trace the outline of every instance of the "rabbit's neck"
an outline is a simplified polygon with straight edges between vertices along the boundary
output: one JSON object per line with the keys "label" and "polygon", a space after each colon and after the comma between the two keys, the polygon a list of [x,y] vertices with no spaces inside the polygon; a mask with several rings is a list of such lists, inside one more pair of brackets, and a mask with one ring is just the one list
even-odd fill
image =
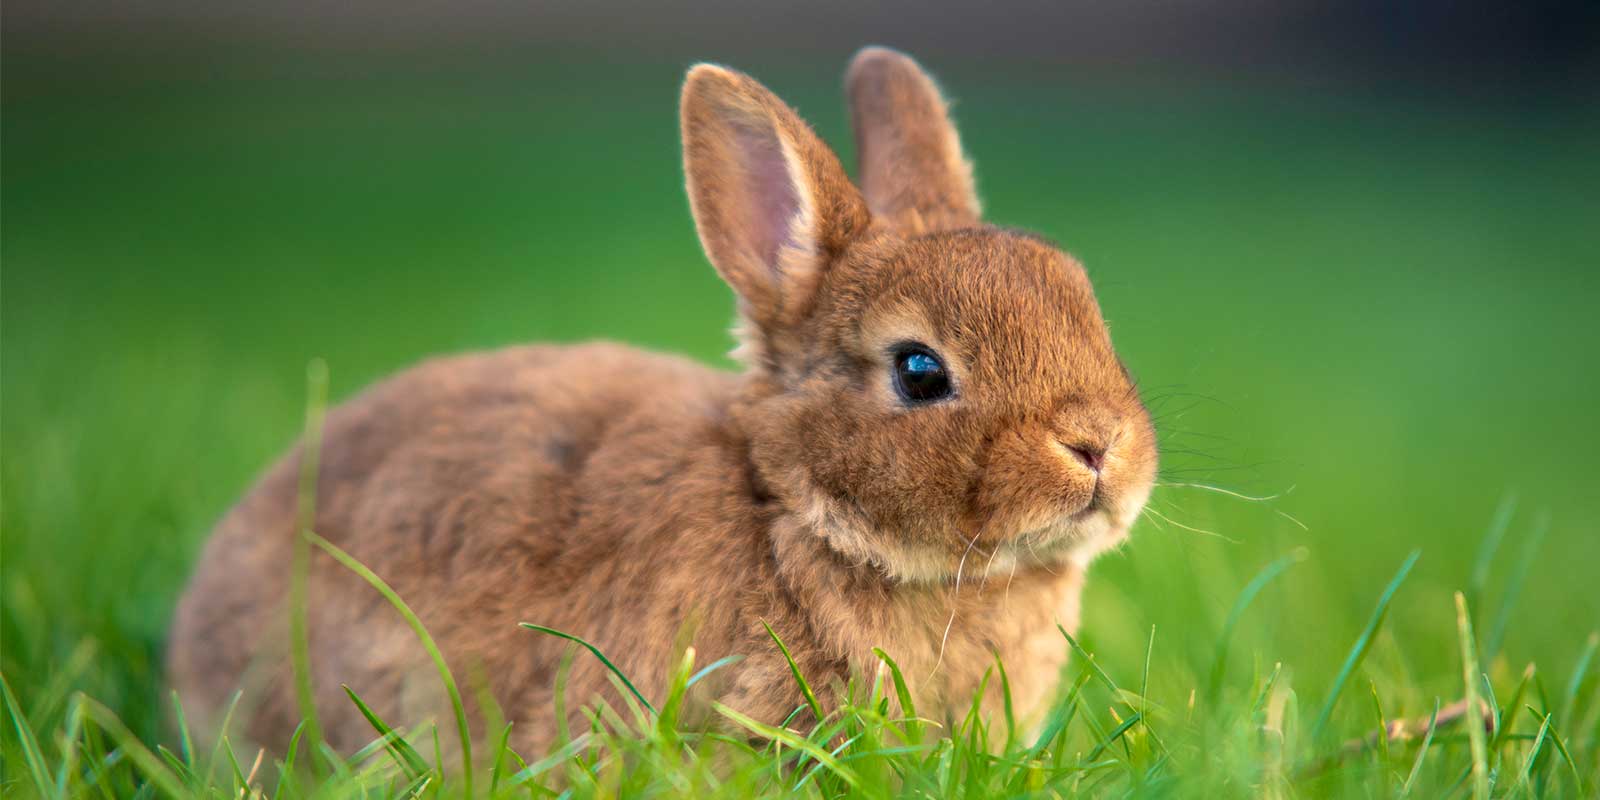
{"label": "rabbit's neck", "polygon": [[936,708],[973,692],[998,655],[1006,666],[1016,706],[1027,711],[1042,703],[1066,658],[1068,645],[1060,630],[1076,631],[1084,570],[1071,562],[1049,569],[1034,567],[996,576],[976,569],[958,581],[912,581],[888,579],[876,566],[846,557],[830,544],[830,538],[794,515],[777,519],[772,529],[776,570],[782,590],[780,616],[806,620],[805,628],[791,633],[816,639],[809,643],[859,675],[871,676],[878,667],[873,648],[880,648],[898,662],[920,703]]}

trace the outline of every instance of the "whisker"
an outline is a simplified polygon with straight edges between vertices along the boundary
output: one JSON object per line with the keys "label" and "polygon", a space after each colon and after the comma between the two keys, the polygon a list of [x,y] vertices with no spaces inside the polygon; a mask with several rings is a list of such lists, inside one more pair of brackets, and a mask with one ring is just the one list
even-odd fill
{"label": "whisker", "polygon": [[1307,525],[1296,518],[1285,512],[1277,509],[1273,509],[1276,514],[1281,516],[1302,529],[1304,531],[1309,532],[1309,528]]}
{"label": "whisker", "polygon": [[1025,538],[1023,540],[1038,566],[1052,575],[1057,575],[1058,573],[1051,569],[1046,560],[1041,557],[1034,548],[1031,538]]}
{"label": "whisker", "polygon": [[1147,507],[1141,509],[1141,515],[1146,517],[1160,530],[1164,532],[1166,531],[1166,527],[1153,515],[1151,515],[1150,510],[1147,505]]}
{"label": "whisker", "polygon": [[1156,486],[1162,488],[1188,488],[1205,490],[1253,502],[1264,502],[1277,499],[1283,496],[1283,493],[1263,496],[1253,496],[1223,488],[1205,484],[1186,482],[1172,482],[1168,483],[1157,483]]}
{"label": "whisker", "polygon": [[992,570],[992,565],[1001,548],[998,544],[992,548],[991,553],[985,565],[983,573],[983,578],[979,590],[980,595],[986,587]]}
{"label": "whisker", "polygon": [[963,553],[959,562],[954,584],[954,590],[951,596],[951,612],[942,636],[939,651],[934,665],[929,675],[930,680],[941,666],[949,635],[956,617],[959,604],[959,594],[965,561],[975,545],[979,535],[975,533]]}
{"label": "whisker", "polygon": [[1177,527],[1193,532],[1221,539],[1232,544],[1241,544],[1241,542],[1224,535],[1217,532],[1193,527],[1176,521],[1146,506],[1146,510]]}

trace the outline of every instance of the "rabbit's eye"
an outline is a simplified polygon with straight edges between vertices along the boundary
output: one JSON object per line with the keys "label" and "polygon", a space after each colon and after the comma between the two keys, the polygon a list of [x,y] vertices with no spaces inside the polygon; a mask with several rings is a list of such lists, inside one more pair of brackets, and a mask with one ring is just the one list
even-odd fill
{"label": "rabbit's eye", "polygon": [[895,355],[894,368],[894,382],[897,391],[906,402],[913,404],[927,403],[945,398],[951,394],[951,384],[949,374],[937,355],[924,346],[912,344],[898,348]]}

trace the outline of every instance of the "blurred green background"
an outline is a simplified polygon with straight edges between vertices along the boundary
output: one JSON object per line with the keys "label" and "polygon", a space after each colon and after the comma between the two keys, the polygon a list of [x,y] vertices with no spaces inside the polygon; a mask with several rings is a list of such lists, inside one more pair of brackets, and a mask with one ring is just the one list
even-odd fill
{"label": "blurred green background", "polygon": [[1217,629],[1240,588],[1263,563],[1303,547],[1308,559],[1270,587],[1236,634],[1258,667],[1282,661],[1302,694],[1321,696],[1387,580],[1413,548],[1423,554],[1365,671],[1404,713],[1459,695],[1451,592],[1470,584],[1475,556],[1498,506],[1514,497],[1515,509],[1489,578],[1495,610],[1520,559],[1530,559],[1494,670],[1519,670],[1527,660],[1563,677],[1600,617],[1595,479],[1600,222],[1600,112],[1562,62],[1515,69],[1488,83],[1448,79],[1450,61],[1281,69],[1197,57],[1066,57],[930,43],[925,52],[878,29],[848,30],[788,49],[707,34],[662,43],[637,30],[610,46],[488,46],[303,42],[186,32],[180,43],[66,36],[58,24],[25,41],[10,26],[5,51],[0,319],[0,666],[26,702],[56,680],[89,689],[146,734],[160,731],[161,653],[170,609],[210,525],[299,431],[307,361],[326,358],[337,398],[427,355],[534,340],[615,339],[725,365],[732,300],[700,254],[681,186],[675,107],[680,76],[694,59],[722,60],[751,72],[787,99],[851,162],[839,80],[848,55],[871,40],[907,47],[943,80],[977,171],[991,221],[1046,233],[1087,264],[1118,344],[1160,420],[1165,484],[1198,483],[1276,499],[1256,502],[1172,484],[1159,489],[1132,542],[1093,569],[1083,637],[1125,675],[1137,672],[1154,625],[1153,693],[1177,705],[1209,663]]}

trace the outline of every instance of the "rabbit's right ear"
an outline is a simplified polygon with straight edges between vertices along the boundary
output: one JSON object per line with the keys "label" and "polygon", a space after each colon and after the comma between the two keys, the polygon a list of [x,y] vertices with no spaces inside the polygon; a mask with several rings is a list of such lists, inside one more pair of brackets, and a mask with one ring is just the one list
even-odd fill
{"label": "rabbit's right ear", "polygon": [[738,294],[742,313],[768,337],[805,313],[827,264],[871,222],[866,203],[850,181],[835,155],[789,107],[750,77],[719,66],[700,63],[689,71],[680,103],[686,180],[692,211],[703,248],[720,275]]}
{"label": "rabbit's right ear", "polygon": [[956,129],[948,115],[946,102],[932,78],[910,57],[892,49],[874,46],[862,49],[851,62],[846,81],[857,145],[859,179],[873,213],[906,231],[922,233],[977,225],[981,213],[970,165],[963,152]]}

